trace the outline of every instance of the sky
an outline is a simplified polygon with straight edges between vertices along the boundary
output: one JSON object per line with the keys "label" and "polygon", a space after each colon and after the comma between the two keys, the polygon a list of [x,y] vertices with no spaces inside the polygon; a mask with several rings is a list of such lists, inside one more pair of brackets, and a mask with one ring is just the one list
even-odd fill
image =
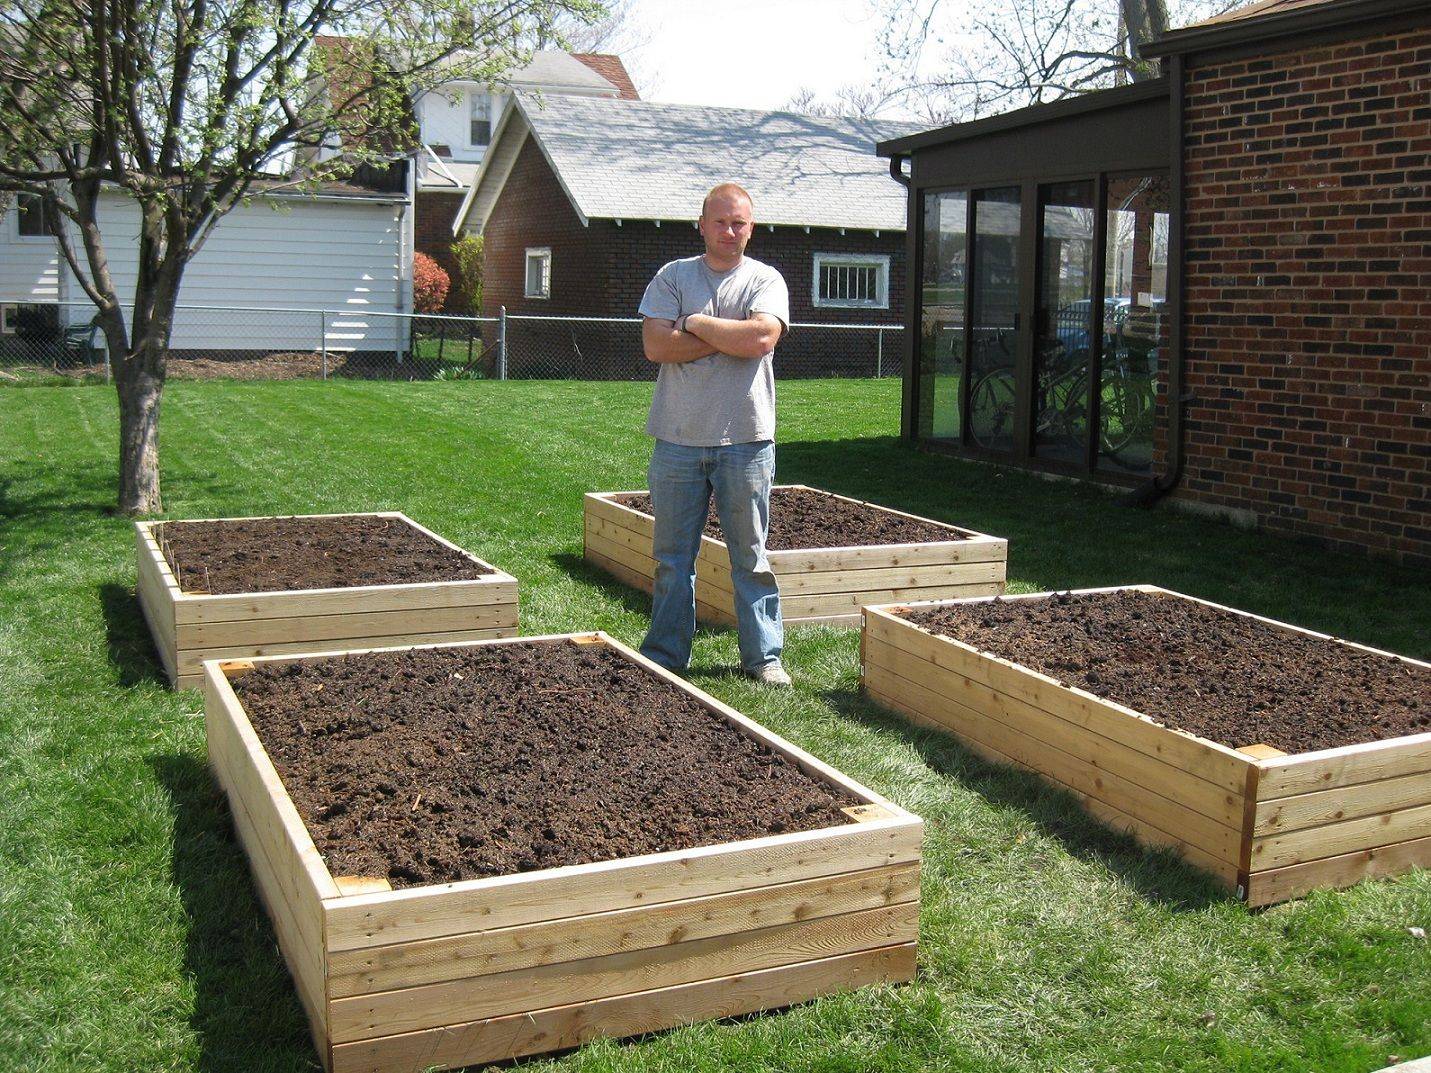
{"label": "sky", "polygon": [[844,85],[869,83],[877,72],[874,42],[882,20],[869,0],[640,0],[636,9],[642,46],[623,51],[642,82],[643,96],[656,101],[774,110],[782,107],[805,86],[827,98]]}

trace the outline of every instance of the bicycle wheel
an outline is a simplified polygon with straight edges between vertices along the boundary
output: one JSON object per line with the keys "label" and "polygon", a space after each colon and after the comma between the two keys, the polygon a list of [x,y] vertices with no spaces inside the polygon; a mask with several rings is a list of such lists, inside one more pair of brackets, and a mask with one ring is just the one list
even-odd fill
{"label": "bicycle wheel", "polygon": [[1117,455],[1143,436],[1151,419],[1153,406],[1150,386],[1116,366],[1102,384],[1100,404],[1100,442],[1105,454]]}
{"label": "bicycle wheel", "polygon": [[995,369],[979,379],[971,390],[969,408],[971,438],[978,447],[991,450],[1008,448],[1012,442],[1015,407],[1015,387],[1012,369]]}

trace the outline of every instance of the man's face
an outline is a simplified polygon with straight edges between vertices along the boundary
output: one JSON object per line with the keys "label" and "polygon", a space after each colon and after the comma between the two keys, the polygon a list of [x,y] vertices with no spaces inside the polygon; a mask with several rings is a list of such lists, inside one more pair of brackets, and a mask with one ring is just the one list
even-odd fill
{"label": "man's face", "polygon": [[742,256],[753,230],[751,203],[746,199],[735,194],[721,194],[711,199],[706,205],[699,222],[707,253],[723,262],[737,260]]}

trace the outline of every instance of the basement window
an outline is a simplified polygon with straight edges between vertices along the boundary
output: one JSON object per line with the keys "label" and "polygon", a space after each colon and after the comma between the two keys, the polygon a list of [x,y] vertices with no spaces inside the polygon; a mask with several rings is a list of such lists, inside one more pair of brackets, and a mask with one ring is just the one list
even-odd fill
{"label": "basement window", "polygon": [[524,293],[525,297],[546,299],[550,297],[551,277],[551,248],[527,248],[525,263],[525,284]]}
{"label": "basement window", "polygon": [[814,258],[813,287],[813,304],[817,307],[885,309],[889,308],[889,257],[882,255],[815,253]]}

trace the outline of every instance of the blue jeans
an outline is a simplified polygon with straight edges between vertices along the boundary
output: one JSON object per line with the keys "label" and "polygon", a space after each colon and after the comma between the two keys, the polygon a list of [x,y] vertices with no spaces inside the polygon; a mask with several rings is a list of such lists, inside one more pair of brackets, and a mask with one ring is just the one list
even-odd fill
{"label": "blue jeans", "polygon": [[712,447],[688,447],[657,439],[648,471],[655,521],[653,553],[656,563],[651,626],[640,652],[668,669],[681,670],[689,665],[695,625],[695,563],[712,491],[730,557],[741,662],[748,672],[779,660],[783,647],[783,627],[777,583],[766,556],[765,543],[769,520],[769,501],[774,472],[774,444],[767,441]]}

